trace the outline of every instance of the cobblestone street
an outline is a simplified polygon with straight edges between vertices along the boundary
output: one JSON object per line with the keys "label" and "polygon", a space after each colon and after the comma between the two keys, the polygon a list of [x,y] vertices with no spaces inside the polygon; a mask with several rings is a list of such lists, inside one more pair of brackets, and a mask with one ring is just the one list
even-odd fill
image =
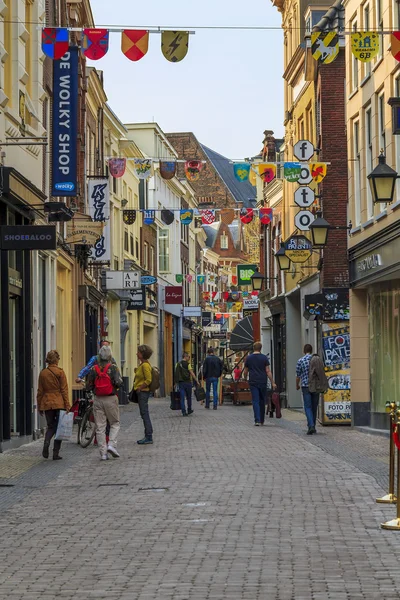
{"label": "cobblestone street", "polygon": [[0,528],[3,544],[0,572],[0,598],[13,600],[110,598],[117,600],[222,600],[316,600],[397,599],[400,595],[400,532],[381,531],[379,523],[395,517],[395,507],[375,504],[375,498],[387,492],[387,438],[365,434],[345,428],[320,428],[317,436],[305,436],[304,416],[285,410],[283,419],[270,421],[262,428],[253,427],[251,407],[224,405],[215,413],[197,405],[190,419],[171,411],[166,400],[151,401],[155,445],[139,448],[135,442],[142,434],[142,426],[136,406],[123,407],[119,449],[122,457],[102,463],[93,445],[85,450],[72,443],[62,445],[63,462],[46,461],[40,458],[41,441],[0,456]]}

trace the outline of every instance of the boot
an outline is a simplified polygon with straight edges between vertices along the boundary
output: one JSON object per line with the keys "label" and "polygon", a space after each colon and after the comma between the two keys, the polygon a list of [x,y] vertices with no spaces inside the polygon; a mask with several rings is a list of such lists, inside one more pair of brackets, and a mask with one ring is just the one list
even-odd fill
{"label": "boot", "polygon": [[49,455],[49,450],[50,442],[49,442],[45,440],[44,443],[42,453],[43,458],[48,459]]}
{"label": "boot", "polygon": [[63,458],[59,455],[61,443],[60,445],[56,447],[55,445],[53,448],[53,460],[60,460]]}

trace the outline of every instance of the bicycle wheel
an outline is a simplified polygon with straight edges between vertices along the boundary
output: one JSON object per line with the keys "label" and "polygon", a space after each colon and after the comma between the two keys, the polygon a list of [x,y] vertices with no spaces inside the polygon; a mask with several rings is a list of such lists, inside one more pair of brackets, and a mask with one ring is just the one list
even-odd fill
{"label": "bicycle wheel", "polygon": [[93,408],[94,407],[90,406],[85,413],[82,419],[78,433],[79,437],[79,443],[81,447],[85,448],[89,446],[93,440],[95,435],[95,424],[93,420]]}

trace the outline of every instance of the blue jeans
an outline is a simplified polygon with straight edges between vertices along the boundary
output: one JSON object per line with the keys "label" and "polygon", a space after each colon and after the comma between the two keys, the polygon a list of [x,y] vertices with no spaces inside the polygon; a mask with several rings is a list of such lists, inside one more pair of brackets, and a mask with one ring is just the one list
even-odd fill
{"label": "blue jeans", "polygon": [[264,423],[265,417],[266,408],[267,388],[267,384],[250,384],[250,388],[252,397],[252,401],[254,416],[255,423]]}
{"label": "blue jeans", "polygon": [[319,393],[311,393],[308,387],[302,387],[302,392],[304,405],[304,409],[307,420],[308,427],[311,428],[316,426],[317,411],[319,402]]}
{"label": "blue jeans", "polygon": [[213,388],[213,401],[214,407],[217,407],[218,403],[218,383],[219,379],[216,377],[206,378],[206,407],[209,407],[210,403],[210,399],[211,385]]}
{"label": "blue jeans", "polygon": [[149,408],[148,404],[150,393],[149,391],[139,391],[137,393],[138,399],[138,403],[141,417],[143,421],[145,437],[151,439],[153,434],[153,429],[149,413]]}
{"label": "blue jeans", "polygon": [[187,405],[188,411],[192,411],[192,386],[191,382],[179,382],[179,386],[180,398],[182,414],[186,413],[185,399],[185,395],[187,399]]}

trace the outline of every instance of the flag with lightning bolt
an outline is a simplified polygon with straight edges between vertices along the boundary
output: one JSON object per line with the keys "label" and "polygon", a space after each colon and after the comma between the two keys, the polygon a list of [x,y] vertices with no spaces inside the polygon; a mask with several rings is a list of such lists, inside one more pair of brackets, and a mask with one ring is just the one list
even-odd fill
{"label": "flag with lightning bolt", "polygon": [[186,56],[188,49],[189,33],[184,31],[163,31],[162,34],[161,47],[164,57],[169,61],[175,63],[180,61]]}

